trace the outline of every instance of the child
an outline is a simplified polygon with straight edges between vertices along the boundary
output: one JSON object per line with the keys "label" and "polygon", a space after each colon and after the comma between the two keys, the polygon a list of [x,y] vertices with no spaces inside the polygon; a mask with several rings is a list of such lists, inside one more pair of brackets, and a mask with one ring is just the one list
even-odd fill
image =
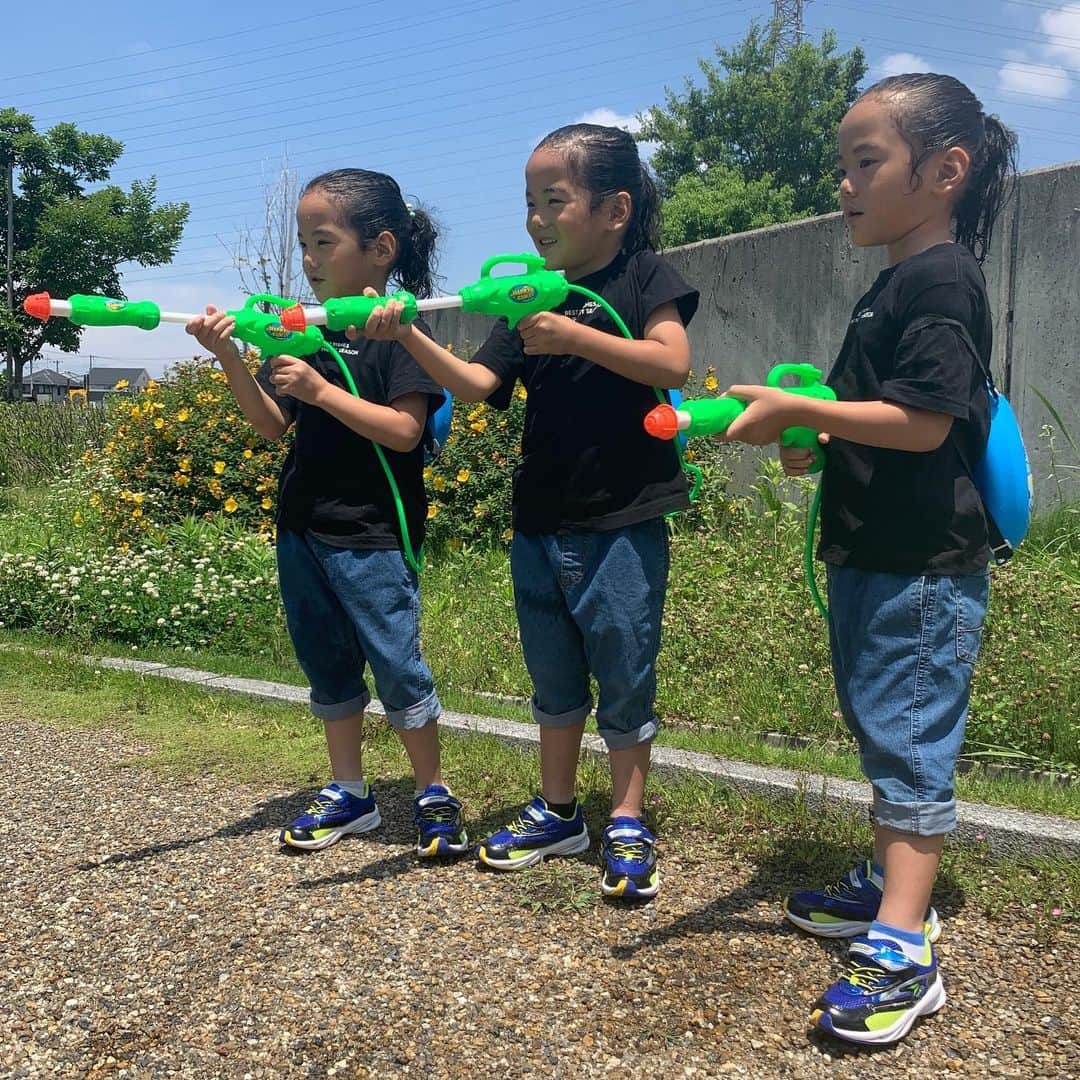
{"label": "child", "polygon": [[[460,803],[442,782],[437,718],[442,710],[419,645],[419,595],[417,575],[405,562],[394,497],[372,444],[381,444],[398,485],[414,550],[422,545],[427,506],[422,479],[422,436],[428,416],[442,403],[442,391],[398,344],[368,341],[355,346],[330,334],[353,374],[361,398],[353,397],[335,360],[325,350],[309,358],[269,358],[252,378],[231,339],[234,320],[210,308],[186,328],[218,359],[246,418],[266,439],[278,439],[295,424],[295,440],[279,479],[277,538],[279,578],[288,626],[298,660],[311,684],[311,711],[323,721],[333,778],[306,811],[281,831],[280,841],[294,848],[319,851],[349,833],[369,832],[382,822],[373,792],[363,775],[361,756],[363,713],[371,697],[362,673],[368,664],[389,723],[398,731],[414,769],[417,792],[414,804],[418,855],[430,857],[464,852],[468,845]],[[428,215],[405,204],[396,181],[381,173],[344,168],[315,177],[305,188],[296,211],[304,271],[318,300],[360,293],[368,287],[384,292],[390,276],[420,296],[430,295],[436,229]]]}
{"label": "child", "polygon": [[[727,431],[727,438],[765,445],[791,425],[804,425],[828,433],[819,555],[827,564],[831,648],[837,692],[845,720],[858,740],[864,770],[874,787],[874,856],[828,889],[795,893],[784,905],[795,925],[822,936],[851,936],[848,973],[822,995],[812,1016],[819,1028],[856,1043],[892,1043],[904,1037],[918,1017],[939,1010],[946,1000],[932,945],[940,930],[929,902],[945,835],[955,827],[954,768],[964,734],[969,688],[988,600],[988,524],[971,472],[985,449],[989,425],[988,375],[991,352],[991,318],[981,266],[1014,168],[1015,137],[962,84],[946,75],[920,74],[889,77],[870,88],[847,113],[839,129],[840,203],[855,245],[886,247],[890,264],[856,306],[829,382],[839,401],[816,401],[760,387],[732,386],[728,393],[751,403]],[[809,451],[781,450],[786,473],[802,476],[812,460]]]}
{"label": "child", "polygon": [[493,868],[516,871],[552,855],[583,852],[590,840],[574,791],[584,723],[591,710],[590,673],[598,684],[597,726],[609,749],[613,789],[611,818],[604,832],[604,894],[651,898],[659,888],[654,836],[640,820],[651,742],[656,734],[655,671],[668,569],[668,536],[664,515],[689,505],[685,480],[672,447],[646,435],[642,419],[657,400],[652,387],[680,388],[689,374],[690,360],[686,326],[697,307],[698,294],[655,254],[658,197],[631,135],[616,128],[579,124],[558,129],[543,139],[526,164],[527,229],[549,269],[563,270],[568,279],[604,296],[627,323],[636,340],[624,339],[603,309],[573,293],[559,309],[526,318],[513,332],[502,319],[470,363],[463,362],[398,320],[398,304],[372,314],[364,333],[399,339],[420,364],[457,396],[507,408],[516,379],[528,390],[521,462],[514,475],[511,569],[524,656],[534,687],[532,713],[541,727],[541,792],[504,828],[480,842],[479,857]]}

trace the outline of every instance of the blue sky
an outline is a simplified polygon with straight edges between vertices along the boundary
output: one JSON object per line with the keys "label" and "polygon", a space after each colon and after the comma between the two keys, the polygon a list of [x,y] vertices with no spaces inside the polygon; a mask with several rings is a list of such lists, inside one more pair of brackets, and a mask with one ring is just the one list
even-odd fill
{"label": "blue sky", "polygon": [[[481,0],[406,5],[399,24],[390,5],[333,3],[308,15],[281,0],[266,0],[252,9],[193,0],[186,4],[113,1],[107,18],[87,17],[87,5],[55,0],[46,14],[23,4],[5,16],[6,71],[0,75],[0,105],[13,105],[33,115],[40,129],[63,120],[120,139],[127,148],[112,177],[120,183],[155,175],[162,200],[188,201],[193,211],[174,264],[149,270],[134,266],[124,275],[127,294],[177,311],[238,304],[242,294],[231,254],[240,231],[261,221],[264,184],[279,172],[284,154],[303,180],[326,168],[354,165],[386,171],[398,179],[408,196],[433,208],[443,228],[441,269],[449,291],[475,278],[483,259],[493,253],[531,250],[523,225],[523,165],[531,147],[548,129],[584,118],[633,126],[635,115],[698,74],[696,59],[740,40],[752,20],[771,16],[772,0],[611,0],[601,7],[560,0],[540,6]],[[1022,168],[1080,159],[1080,2],[1043,0],[884,0],[814,0],[806,5],[806,28],[816,39],[826,27],[836,30],[842,50],[861,44],[872,66],[869,78],[905,70],[938,70],[960,77],[1020,134]],[[86,330],[79,356],[59,354],[61,370],[85,372],[92,352],[98,364],[144,363],[154,374],[193,351],[181,328],[168,325],[149,335],[136,330]]]}

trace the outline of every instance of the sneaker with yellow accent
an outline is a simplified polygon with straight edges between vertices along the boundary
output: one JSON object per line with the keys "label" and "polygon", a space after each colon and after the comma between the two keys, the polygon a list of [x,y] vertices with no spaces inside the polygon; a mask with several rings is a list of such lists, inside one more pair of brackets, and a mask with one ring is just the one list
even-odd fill
{"label": "sneaker with yellow accent", "polygon": [[938,972],[932,945],[927,942],[923,962],[913,961],[897,942],[881,938],[856,937],[849,946],[848,967],[845,975],[826,991],[815,1005],[810,1021],[819,1029],[851,1042],[881,1045],[893,1044],[906,1036],[917,1019],[937,1012],[946,1003],[946,993]]}
{"label": "sneaker with yellow accent", "polygon": [[466,851],[469,846],[467,833],[463,825],[461,802],[452,795],[446,787],[439,785],[430,785],[414,798],[414,818],[418,833],[416,848],[419,857],[435,857],[460,854]]}
{"label": "sneaker with yellow accent", "polygon": [[647,899],[656,896],[660,882],[655,850],[656,838],[639,820],[629,816],[618,816],[610,821],[603,834],[603,855],[605,867],[601,884],[604,896]]}
{"label": "sneaker with yellow accent", "polygon": [[518,870],[535,864],[552,855],[568,855],[581,853],[589,847],[589,837],[580,804],[570,818],[564,818],[550,810],[542,796],[537,796],[521,810],[516,819],[481,842],[478,849],[479,859],[490,867],[501,870]]}
{"label": "sneaker with yellow accent", "polygon": [[[877,916],[882,897],[882,885],[880,877],[874,873],[872,863],[868,860],[853,869],[839,881],[820,890],[808,890],[797,892],[783,901],[784,912],[787,919],[807,932],[823,937],[852,937],[867,933],[871,923]],[[933,907],[929,907],[926,916],[926,934],[931,942],[937,941],[941,933],[941,926],[938,915]]]}
{"label": "sneaker with yellow accent", "polygon": [[358,797],[343,789],[336,783],[331,783],[321,790],[306,811],[279,832],[279,843],[304,850],[321,850],[339,841],[345,834],[368,832],[381,824],[381,817],[370,784],[364,797]]}

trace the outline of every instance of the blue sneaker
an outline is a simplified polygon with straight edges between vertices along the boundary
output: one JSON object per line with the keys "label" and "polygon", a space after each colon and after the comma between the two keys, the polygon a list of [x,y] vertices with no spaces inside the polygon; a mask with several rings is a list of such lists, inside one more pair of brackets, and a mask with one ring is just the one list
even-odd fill
{"label": "blue sneaker", "polygon": [[850,1042],[883,1045],[895,1043],[905,1036],[919,1017],[936,1013],[946,1003],[946,993],[939,975],[932,946],[927,942],[924,963],[913,962],[895,941],[857,936],[849,947],[847,973],[823,994],[816,1004],[810,1020],[820,1029]]}
{"label": "blue sneaker", "polygon": [[306,850],[320,850],[338,842],[345,834],[366,832],[380,826],[381,819],[372,788],[368,785],[366,797],[359,798],[344,790],[335,783],[331,783],[320,791],[306,811],[279,832],[279,843]]}
{"label": "blue sneaker", "polygon": [[659,890],[659,875],[655,850],[656,837],[640,822],[631,816],[619,816],[610,821],[603,833],[603,855],[605,866],[601,884],[603,894],[607,896],[633,898],[652,898]]}
{"label": "blue sneaker", "polygon": [[[785,916],[802,929],[817,936],[834,938],[851,937],[868,933],[871,923],[877,916],[882,897],[881,887],[873,880],[870,860],[853,869],[840,881],[821,890],[800,891],[785,900],[783,905]],[[941,933],[941,925],[936,910],[931,906],[926,913],[926,935],[931,942],[937,941]]]}
{"label": "blue sneaker", "polygon": [[480,843],[478,854],[481,861],[491,867],[503,870],[518,870],[535,864],[552,855],[578,854],[586,850],[589,844],[589,836],[580,805],[571,819],[565,819],[549,810],[542,796],[537,796],[522,809],[515,820]]}
{"label": "blue sneaker", "polygon": [[461,802],[451,795],[446,787],[432,784],[414,798],[414,818],[418,832],[416,850],[420,857],[433,857],[464,853],[468,848],[468,836],[463,826]]}

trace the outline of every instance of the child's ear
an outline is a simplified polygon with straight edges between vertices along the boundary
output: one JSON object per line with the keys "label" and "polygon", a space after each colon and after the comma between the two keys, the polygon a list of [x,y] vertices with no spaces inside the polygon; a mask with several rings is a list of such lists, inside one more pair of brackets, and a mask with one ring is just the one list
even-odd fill
{"label": "child's ear", "polygon": [[390,230],[383,230],[376,237],[372,243],[372,248],[377,265],[392,265],[396,260],[398,252],[398,242],[396,237]]}
{"label": "child's ear", "polygon": [[971,154],[962,146],[953,146],[942,152],[937,166],[934,185],[938,192],[945,195],[956,195],[963,189],[970,175],[971,167]]}
{"label": "child's ear", "polygon": [[627,227],[630,221],[632,210],[632,199],[629,193],[625,191],[617,191],[606,200],[607,206],[607,224],[611,231],[619,231]]}

